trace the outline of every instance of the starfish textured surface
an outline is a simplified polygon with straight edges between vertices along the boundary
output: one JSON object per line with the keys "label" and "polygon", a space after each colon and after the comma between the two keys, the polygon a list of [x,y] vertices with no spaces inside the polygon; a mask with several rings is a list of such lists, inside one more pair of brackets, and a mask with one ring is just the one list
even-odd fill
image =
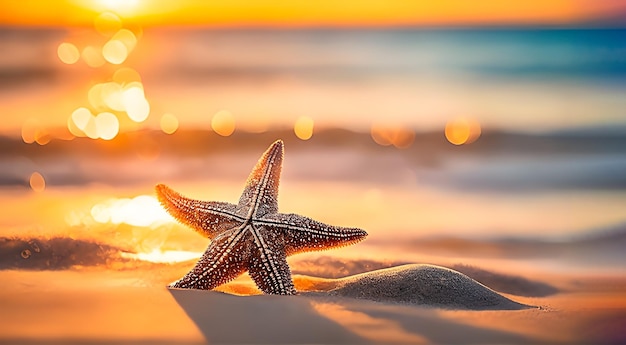
{"label": "starfish textured surface", "polygon": [[365,238],[367,234],[363,229],[331,226],[300,215],[278,213],[277,196],[284,152],[284,146],[282,140],[277,140],[267,149],[253,169],[249,176],[238,204],[193,200],[183,196],[162,184],[156,185],[156,192],[161,203],[173,217],[211,239],[210,245],[192,270],[183,277],[169,286],[177,288],[200,289],[212,289],[233,279],[247,271],[261,291],[268,294],[296,294],[286,257],[301,252],[327,249],[353,244]]}

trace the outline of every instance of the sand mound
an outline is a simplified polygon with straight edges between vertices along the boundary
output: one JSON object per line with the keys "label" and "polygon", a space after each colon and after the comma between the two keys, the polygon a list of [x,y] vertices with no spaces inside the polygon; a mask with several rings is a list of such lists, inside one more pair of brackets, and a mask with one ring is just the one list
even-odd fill
{"label": "sand mound", "polygon": [[502,310],[523,309],[531,307],[513,301],[503,296],[461,273],[453,270],[433,265],[411,264],[369,272],[337,280],[336,287],[330,290],[329,294],[334,295],[385,302],[396,302],[430,306],[453,309],[461,309],[482,310],[489,309]]}

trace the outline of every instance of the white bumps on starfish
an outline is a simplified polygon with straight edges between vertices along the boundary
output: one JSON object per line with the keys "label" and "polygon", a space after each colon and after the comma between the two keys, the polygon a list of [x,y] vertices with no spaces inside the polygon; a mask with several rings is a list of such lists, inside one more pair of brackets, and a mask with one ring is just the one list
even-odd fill
{"label": "white bumps on starfish", "polygon": [[278,213],[277,197],[284,150],[284,146],[282,140],[277,140],[267,149],[253,169],[249,176],[238,204],[195,200],[184,197],[163,184],[156,185],[157,195],[161,203],[173,217],[211,239],[211,243],[194,268],[183,277],[169,286],[177,288],[200,289],[212,289],[233,279],[247,270],[256,284],[265,294],[296,294],[286,257],[301,252],[320,250],[349,245],[363,240],[367,235],[366,231],[356,228],[347,228],[328,225],[296,214],[286,214]]}

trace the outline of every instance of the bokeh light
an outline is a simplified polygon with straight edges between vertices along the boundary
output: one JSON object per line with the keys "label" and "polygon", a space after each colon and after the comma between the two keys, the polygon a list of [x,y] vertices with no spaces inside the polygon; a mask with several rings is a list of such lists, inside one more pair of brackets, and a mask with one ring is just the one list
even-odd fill
{"label": "bokeh light", "polygon": [[[121,66],[113,71],[112,77],[108,80],[102,80],[90,87],[87,95],[89,106],[76,109],[68,119],[67,124],[68,133],[64,131],[64,138],[70,140],[76,137],[88,137],[94,139],[110,140],[116,137],[121,130],[123,121],[119,116],[121,112],[126,112],[130,120],[137,123],[143,122],[149,117],[151,106],[145,96],[140,74],[132,68]],[[121,18],[107,5],[103,12],[93,19],[93,27],[98,33],[107,38],[103,45],[92,40],[91,45],[85,45],[81,52],[73,43],[63,42],[58,47],[58,56],[61,61],[68,64],[76,63],[81,57],[87,66],[97,68],[104,66],[107,62],[114,65],[121,65],[126,61],[131,51],[136,47],[141,28],[135,24],[128,26],[123,25]],[[37,142],[43,145],[53,137],[42,128],[27,124],[23,128],[23,140],[28,143]],[[161,125],[163,131],[169,134],[174,133],[178,128],[178,119],[170,114],[163,117]],[[126,7],[131,1],[116,1],[114,8]]]}
{"label": "bokeh light", "polygon": [[94,20],[94,27],[96,31],[105,36],[109,37],[122,28],[122,23],[120,18],[116,14],[109,12],[104,12],[97,16]]}
{"label": "bokeh light", "polygon": [[225,110],[221,110],[214,115],[211,121],[211,128],[218,134],[222,136],[230,136],[234,132],[236,125],[235,118],[230,112]]}
{"label": "bokeh light", "polygon": [[415,134],[414,130],[400,125],[393,126],[389,125],[373,124],[371,128],[371,138],[378,144],[384,146],[388,146],[392,145],[402,149],[410,147],[413,143],[415,138]]}
{"label": "bokeh light", "polygon": [[86,136],[93,139],[99,138],[95,118],[89,109],[82,107],[77,109],[72,113],[71,118],[76,128],[83,132]]}
{"label": "bokeh light", "polygon": [[111,39],[111,41],[118,41],[122,43],[126,48],[127,55],[134,49],[137,43],[137,39],[133,32],[127,29],[122,29],[115,33]]}
{"label": "bokeh light", "polygon": [[94,46],[89,45],[84,48],[82,52],[81,56],[83,60],[89,67],[96,68],[103,66],[106,62],[102,54],[101,49],[99,49]]}
{"label": "bokeh light", "polygon": [[25,143],[30,144],[35,142],[35,139],[36,133],[40,125],[38,121],[34,119],[30,118],[32,119],[27,119],[22,125],[21,135],[24,142]]}
{"label": "bokeh light", "polygon": [[74,121],[71,116],[69,116],[67,122],[67,127],[70,133],[75,137],[84,137],[85,135],[83,131],[79,128],[76,125]]}
{"label": "bokeh light", "polygon": [[113,81],[121,85],[125,85],[134,82],[141,82],[141,77],[139,73],[135,70],[126,66],[115,71],[112,77]]}
{"label": "bokeh light", "polygon": [[52,137],[50,133],[44,128],[43,127],[39,127],[35,132],[35,142],[36,142],[40,145],[45,145],[49,143],[51,141]]}
{"label": "bokeh light", "polygon": [[40,192],[44,191],[46,186],[46,182],[43,176],[38,172],[33,172],[35,173],[32,173],[29,179],[29,184],[32,190],[36,192]]}
{"label": "bokeh light", "polygon": [[103,91],[102,93],[103,84],[99,83],[94,85],[89,89],[88,94],[88,100],[90,104],[94,109],[99,111],[101,110],[103,111],[107,109],[107,107],[104,101],[102,95]]}
{"label": "bokeh light", "polygon": [[97,139],[99,138],[98,131],[94,115],[89,117],[87,124],[83,130],[86,136],[92,139]]}
{"label": "bokeh light", "polygon": [[128,55],[128,50],[124,43],[118,40],[111,40],[104,44],[102,50],[102,54],[105,60],[112,64],[116,64],[117,65],[123,63],[126,59]]}
{"label": "bokeh light", "polygon": [[160,122],[160,127],[163,132],[167,134],[171,134],[175,133],[178,128],[179,124],[178,120],[174,115],[169,113],[166,113],[161,117]]}
{"label": "bokeh light", "polygon": [[314,124],[314,120],[306,116],[302,116],[297,119],[294,125],[294,132],[297,137],[302,140],[307,140],[311,138],[313,134]]}
{"label": "bokeh light", "polygon": [[129,118],[135,122],[139,123],[145,121],[149,115],[150,111],[150,106],[144,95],[143,89],[135,86],[132,86],[122,92],[121,97],[121,101],[122,107],[127,113]]}
{"label": "bokeh light", "polygon": [[98,137],[105,140],[110,140],[114,138],[118,134],[119,130],[119,122],[117,118],[114,114],[108,112],[104,112],[97,115],[95,119],[96,129]]}
{"label": "bokeh light", "polygon": [[469,119],[463,117],[459,117],[454,119],[447,122],[444,133],[446,138],[451,144],[458,145],[469,144],[474,142],[480,137],[481,133],[481,129],[480,125],[477,121]]}
{"label": "bokeh light", "polygon": [[101,89],[101,96],[106,106],[111,109],[117,111],[121,111],[126,110],[122,100],[122,87],[118,84],[114,82],[103,83]]}
{"label": "bokeh light", "polygon": [[59,58],[63,63],[68,64],[74,64],[78,61],[80,57],[80,53],[78,49],[74,44],[66,42],[62,42],[58,47],[57,52]]}
{"label": "bokeh light", "polygon": [[77,109],[72,113],[71,118],[73,122],[76,126],[79,129],[84,132],[84,131],[87,126],[89,122],[91,117],[93,116],[90,110],[86,108],[82,107],[81,107]]}

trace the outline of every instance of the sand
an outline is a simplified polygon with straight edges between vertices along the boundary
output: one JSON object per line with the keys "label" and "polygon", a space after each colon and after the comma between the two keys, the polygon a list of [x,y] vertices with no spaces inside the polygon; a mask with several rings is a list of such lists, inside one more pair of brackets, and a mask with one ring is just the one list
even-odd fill
{"label": "sand", "polygon": [[[47,271],[3,270],[0,274],[4,286],[0,294],[0,343],[155,343],[159,344],[242,343],[350,343],[481,343],[532,344],[549,342],[594,344],[623,343],[626,339],[622,330],[626,320],[626,278],[611,276],[548,276],[549,283],[560,288],[560,292],[544,297],[527,297],[498,293],[455,271],[430,265],[408,265],[337,279],[324,279],[297,275],[294,280],[298,289],[309,289],[298,296],[238,295],[216,291],[168,290],[164,284],[181,272],[181,266],[166,266],[140,272],[136,270],[79,269]],[[222,288],[226,291],[255,293],[250,279],[245,275]],[[469,288],[470,296],[480,296],[498,304],[466,304],[468,296],[460,298],[464,292],[455,288]],[[426,288],[418,279],[440,280]],[[540,308],[520,308],[521,304],[540,306]],[[434,287],[448,287],[451,291],[444,292]]]}
{"label": "sand", "polygon": [[328,292],[332,295],[371,300],[380,302],[403,303],[452,309],[485,310],[517,310],[531,307],[511,300],[459,272],[447,268],[431,265],[415,264],[390,268],[339,279],[336,287]]}

